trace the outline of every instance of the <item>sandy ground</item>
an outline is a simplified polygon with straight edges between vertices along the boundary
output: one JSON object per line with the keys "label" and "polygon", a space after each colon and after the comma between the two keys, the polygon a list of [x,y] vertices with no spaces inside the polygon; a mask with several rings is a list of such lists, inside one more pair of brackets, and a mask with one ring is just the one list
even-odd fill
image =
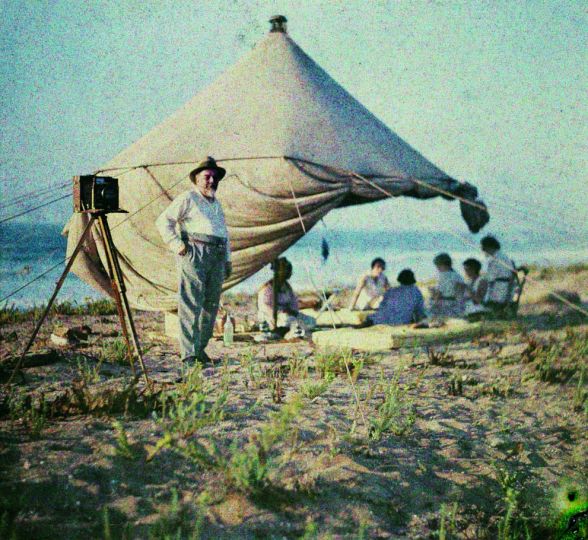
{"label": "sandy ground", "polygon": [[[515,516],[512,539],[526,526],[536,538],[546,537],[546,524],[556,509],[553,499],[566,484],[588,487],[588,446],[587,413],[577,398],[581,369],[586,364],[587,320],[545,300],[542,285],[587,293],[588,271],[530,286],[519,319],[505,325],[504,330],[475,340],[451,343],[431,349],[407,348],[376,355],[348,355],[349,359],[364,362],[353,383],[345,373],[337,373],[317,397],[300,397],[298,410],[267,451],[257,453],[268,472],[258,486],[238,484],[226,467],[209,466],[185,453],[190,443],[216,449],[225,460],[260,445],[275,415],[311,386],[322,382],[317,365],[325,358],[308,342],[260,344],[238,342],[228,349],[217,339],[207,349],[218,365],[204,369],[199,387],[209,405],[223,392],[226,398],[221,414],[187,433],[175,432],[173,444],[153,452],[170,425],[156,399],[140,398],[128,409],[105,406],[87,414],[66,406],[73,386],[121,388],[129,378],[129,366],[107,359],[93,372],[109,343],[120,340],[116,316],[54,316],[44,327],[33,349],[56,348],[48,339],[53,327],[88,325],[92,331],[87,341],[60,350],[58,361],[25,370],[27,383],[17,385],[22,404],[4,388],[0,417],[0,537],[33,538],[415,538],[496,538],[509,506]],[[183,374],[175,342],[164,336],[162,314],[139,312],[134,316],[145,349],[147,367],[158,392],[172,392]],[[34,327],[32,320],[0,327],[0,355],[5,383],[8,365]],[[378,436],[374,430],[389,388],[397,389],[399,408],[392,424]],[[226,300],[238,317],[253,315],[251,297],[227,295]],[[33,414],[40,395],[60,405]]]}

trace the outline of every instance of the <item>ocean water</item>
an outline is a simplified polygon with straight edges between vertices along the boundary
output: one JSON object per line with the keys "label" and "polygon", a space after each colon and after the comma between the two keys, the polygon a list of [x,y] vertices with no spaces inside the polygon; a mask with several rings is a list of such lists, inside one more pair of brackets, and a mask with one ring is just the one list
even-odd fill
{"label": "ocean water", "polygon": [[[425,280],[435,275],[432,259],[439,251],[447,251],[453,256],[456,269],[461,270],[461,261],[472,256],[482,259],[479,250],[450,234],[418,231],[378,231],[328,230],[318,226],[285,253],[294,265],[292,284],[297,290],[310,290],[315,288],[354,284],[361,273],[369,269],[371,260],[376,257],[383,257],[387,263],[387,274],[392,283],[400,270],[411,267],[419,280]],[[62,226],[50,224],[37,225],[13,222],[0,225],[0,300],[52,266],[65,259],[66,240],[60,235]],[[558,241],[548,242],[517,236],[515,240],[501,239],[505,252],[519,264],[533,264],[554,265],[588,261],[588,249],[584,246]],[[0,304],[21,307],[43,304],[48,300],[64,267],[62,263],[55,270]],[[57,299],[82,303],[87,299],[100,299],[100,295],[70,272]],[[268,266],[231,290],[252,292],[272,275]],[[329,255],[326,261],[322,257],[324,240],[328,244]],[[475,237],[469,235],[469,242],[479,242]]]}

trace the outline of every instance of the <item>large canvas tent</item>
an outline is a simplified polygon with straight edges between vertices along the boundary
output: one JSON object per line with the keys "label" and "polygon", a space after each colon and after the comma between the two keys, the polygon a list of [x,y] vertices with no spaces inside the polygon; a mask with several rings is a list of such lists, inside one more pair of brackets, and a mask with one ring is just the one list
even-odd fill
{"label": "large canvas tent", "polygon": [[[129,215],[113,214],[109,218],[132,306],[156,311],[175,307],[177,282],[174,256],[163,243],[155,227],[155,220],[175,196],[189,187],[188,173],[203,156],[212,155],[227,169],[227,178],[221,183],[217,194],[225,211],[233,256],[233,274],[224,286],[226,290],[255,273],[287,249],[332,209],[374,201],[393,196],[460,198],[461,212],[471,231],[477,232],[489,219],[473,185],[454,180],[422,156],[375,117],[314,62],[278,25],[244,58],[157,127],[116,156],[100,170],[119,178],[121,207],[129,211]],[[103,244],[96,227],[76,261],[72,271],[92,286],[110,295],[110,284],[105,270]],[[89,217],[74,213],[65,229],[68,236],[68,256],[73,250]]]}

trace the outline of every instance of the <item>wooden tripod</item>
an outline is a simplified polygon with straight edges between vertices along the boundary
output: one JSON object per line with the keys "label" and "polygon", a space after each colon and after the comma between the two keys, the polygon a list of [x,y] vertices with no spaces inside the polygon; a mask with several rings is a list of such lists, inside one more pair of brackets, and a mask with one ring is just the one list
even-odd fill
{"label": "wooden tripod", "polygon": [[[97,220],[103,240],[107,262],[108,271],[119,318],[124,338],[126,342],[129,360],[132,372],[136,378],[136,373],[133,355],[133,349],[138,359],[142,373],[148,388],[151,389],[151,383],[144,364],[142,352],[126,294],[126,290],[116,251],[107,219],[107,211],[88,211],[91,215],[91,219],[86,226],[62,274],[57,282],[56,287],[21,356],[14,369],[8,383],[12,382],[17,373],[24,379],[21,369],[25,358],[52,306],[54,301],[66,278],[93,225]],[[133,347],[130,346],[132,337]]]}

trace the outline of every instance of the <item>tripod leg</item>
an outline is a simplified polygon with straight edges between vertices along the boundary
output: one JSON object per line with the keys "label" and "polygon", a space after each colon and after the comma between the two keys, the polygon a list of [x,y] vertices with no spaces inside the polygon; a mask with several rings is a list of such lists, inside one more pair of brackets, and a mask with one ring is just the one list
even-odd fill
{"label": "tripod leg", "polygon": [[127,297],[125,291],[123,291],[122,296],[127,315],[135,349],[144,378],[148,388],[151,390],[151,383],[149,379],[147,374],[147,370],[144,364],[142,352],[135,327]]}
{"label": "tripod leg", "polygon": [[127,353],[133,376],[137,376],[136,375],[129,335],[125,317],[117,278],[117,274],[115,264],[113,257],[111,241],[107,230],[107,219],[105,214],[99,214],[99,221],[100,229],[104,243],[104,247],[106,256],[109,275],[112,289],[124,339],[127,346]]}
{"label": "tripod leg", "polygon": [[105,215],[101,222],[103,227],[105,238],[109,247],[111,260],[114,271],[114,276],[121,300],[122,307],[128,321],[135,350],[147,386],[151,391],[151,383],[147,374],[146,368],[144,364],[142,352],[126,294],[126,289],[119,264],[117,251],[113,241],[111,232]]}
{"label": "tripod leg", "polygon": [[17,372],[20,373],[22,379],[24,380],[24,376],[21,371],[21,368],[26,354],[32,345],[58,294],[64,282],[66,277],[70,270],[74,262],[76,257],[81,249],[89,232],[95,220],[95,216],[92,215],[91,219],[86,226],[62,274],[56,284],[56,287],[46,307],[16,365],[7,384],[10,384],[13,380]]}

